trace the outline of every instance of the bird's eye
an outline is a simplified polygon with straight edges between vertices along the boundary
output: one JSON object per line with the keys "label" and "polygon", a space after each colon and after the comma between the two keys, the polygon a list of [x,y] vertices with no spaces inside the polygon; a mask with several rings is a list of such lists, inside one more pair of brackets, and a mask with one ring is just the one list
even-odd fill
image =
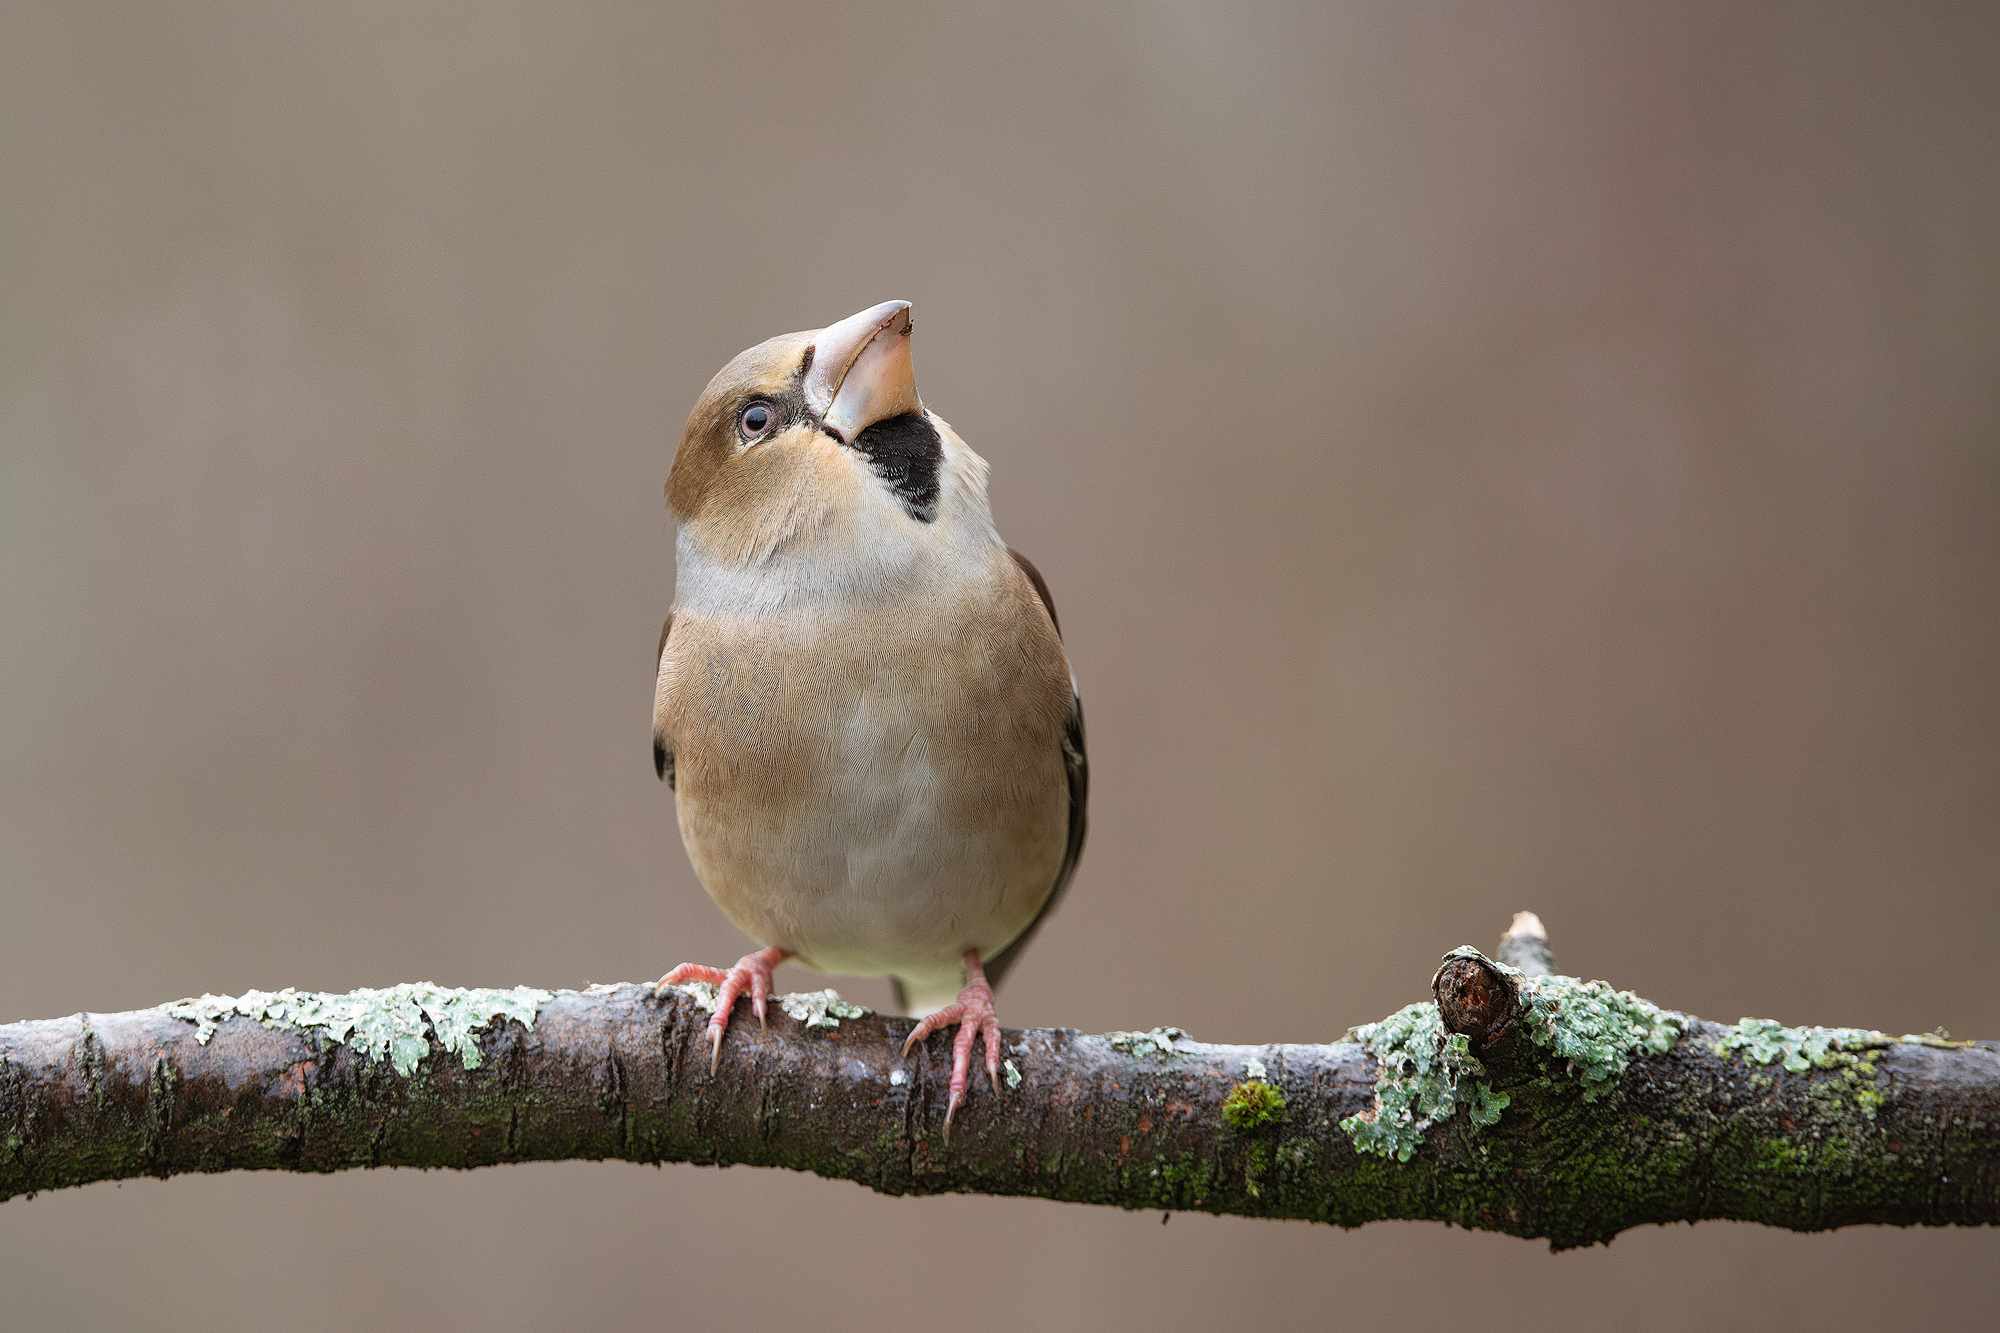
{"label": "bird's eye", "polygon": [[755,403],[743,410],[739,418],[739,432],[746,441],[751,441],[760,437],[769,430],[774,420],[774,413],[768,405],[763,403]]}

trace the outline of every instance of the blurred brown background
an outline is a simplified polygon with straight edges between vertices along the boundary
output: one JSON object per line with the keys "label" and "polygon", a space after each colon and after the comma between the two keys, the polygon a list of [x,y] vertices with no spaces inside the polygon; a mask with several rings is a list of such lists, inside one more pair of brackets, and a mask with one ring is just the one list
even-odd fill
{"label": "blurred brown background", "polygon": [[[1090,712],[1094,827],[1077,887],[1001,996],[1010,1025],[1181,1026],[1208,1040],[1323,1040],[1420,996],[1437,957],[1532,906],[1551,924],[1560,965],[1705,1015],[2000,1035],[2000,190],[2000,11],[1990,4],[833,6],[6,4],[0,35],[0,1020],[136,1007],[210,989],[644,980],[683,958],[726,963],[743,947],[691,876],[647,750],[653,646],[673,577],[661,487],[685,413],[708,376],[742,346],[898,296],[914,300],[924,395],[992,464],[999,525],[1051,578]],[[1544,1328],[1779,1328],[1988,1312],[2000,1237],[1988,1232],[1789,1234],[1725,1225],[1641,1231],[1581,1254],[1420,1224],[1331,1229],[970,1198],[903,1200],[790,1174],[572,1163],[454,1175],[239,1176],[100,1186],[0,1206],[0,1291],[9,1328],[419,1326],[501,1330],[744,1318],[753,1326],[1003,1329],[1530,1317]]]}

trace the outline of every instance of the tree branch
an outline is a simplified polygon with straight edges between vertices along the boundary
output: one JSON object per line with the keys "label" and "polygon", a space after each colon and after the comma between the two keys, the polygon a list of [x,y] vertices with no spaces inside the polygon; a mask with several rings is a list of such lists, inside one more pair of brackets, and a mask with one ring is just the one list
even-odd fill
{"label": "tree branch", "polygon": [[1547,937],[1524,913],[1492,961],[1467,948],[1448,956],[1426,1001],[1330,1045],[1217,1046],[1169,1030],[1092,1036],[1065,1029],[1004,1032],[1010,1085],[999,1100],[980,1089],[942,1140],[950,1033],[898,1058],[910,1021],[796,996],[765,1032],[740,1012],[710,1075],[701,993],[627,985],[576,992],[459,992],[419,986],[341,996],[257,995],[0,1027],[0,1198],[100,1180],[246,1168],[326,1172],[366,1166],[466,1167],[575,1158],[781,1166],[859,1182],[884,1193],[984,1192],[1143,1208],[1309,1219],[1351,1226],[1385,1218],[1432,1219],[1581,1246],[1641,1224],[1728,1217],[1809,1231],[1860,1223],[1983,1225],[2000,1221],[2000,1045],[1760,1023],[1720,1026],[1662,1010],[1600,984],[1546,975]]}

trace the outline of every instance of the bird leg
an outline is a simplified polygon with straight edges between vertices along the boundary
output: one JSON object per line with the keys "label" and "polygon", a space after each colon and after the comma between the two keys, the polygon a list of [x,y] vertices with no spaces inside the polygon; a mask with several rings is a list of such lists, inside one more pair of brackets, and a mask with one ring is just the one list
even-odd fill
{"label": "bird leg", "polygon": [[747,989],[761,1028],[766,1026],[766,1002],[773,988],[773,969],[792,955],[790,951],[778,946],[772,946],[743,957],[728,970],[687,963],[679,964],[656,983],[656,994],[668,986],[687,981],[704,981],[718,986],[717,1007],[709,1022],[706,1033],[712,1047],[711,1074],[718,1068],[720,1047],[734,1003]]}
{"label": "bird leg", "polygon": [[953,1063],[943,1137],[948,1145],[951,1123],[956,1111],[964,1102],[973,1045],[976,1037],[984,1035],[985,1063],[996,1099],[999,1095],[1000,1030],[994,1006],[993,993],[983,971],[976,948],[963,953],[966,981],[957,1001],[921,1019],[906,1039],[901,1051],[906,1056],[911,1046],[943,1028],[957,1023],[959,1030],[954,1042]]}

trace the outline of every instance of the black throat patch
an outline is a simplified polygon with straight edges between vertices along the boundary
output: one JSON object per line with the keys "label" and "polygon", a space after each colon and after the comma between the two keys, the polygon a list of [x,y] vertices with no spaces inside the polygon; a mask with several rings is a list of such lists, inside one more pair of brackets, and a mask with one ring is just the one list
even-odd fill
{"label": "black throat patch", "polygon": [[871,425],[859,433],[850,446],[867,456],[874,472],[888,484],[907,512],[915,519],[928,523],[936,519],[939,490],[939,477],[943,453],[941,437],[926,416],[921,411],[889,418]]}

